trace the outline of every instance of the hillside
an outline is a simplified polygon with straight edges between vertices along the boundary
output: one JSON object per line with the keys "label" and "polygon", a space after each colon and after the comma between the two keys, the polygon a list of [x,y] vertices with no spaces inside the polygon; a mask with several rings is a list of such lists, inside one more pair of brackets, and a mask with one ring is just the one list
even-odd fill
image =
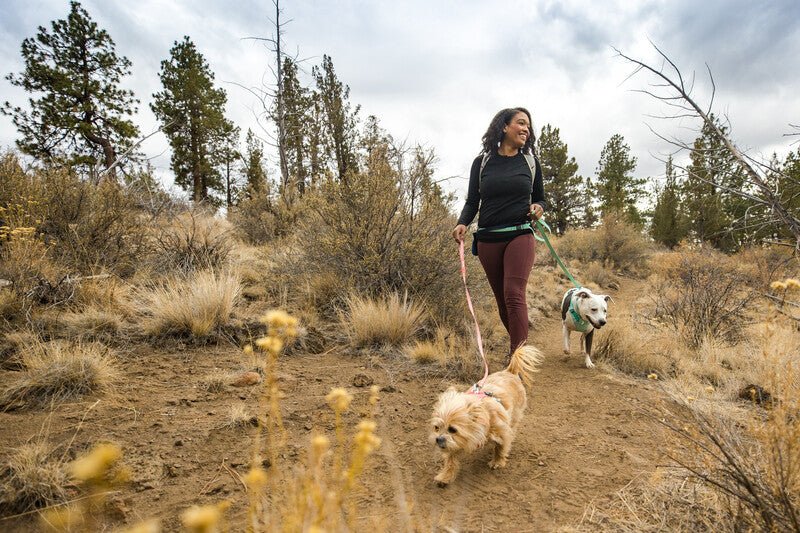
{"label": "hillside", "polygon": [[[333,431],[333,416],[324,399],[331,388],[344,386],[357,394],[345,426],[352,427],[365,404],[366,389],[354,386],[374,383],[382,389],[376,418],[382,445],[367,466],[359,509],[360,523],[390,530],[410,520],[419,530],[476,531],[545,531],[578,524],[588,503],[604,500],[639,476],[648,475],[662,459],[664,438],[658,423],[643,414],[667,401],[652,382],[622,377],[603,369],[586,370],[579,356],[564,357],[561,351],[561,329],[557,318],[544,318],[530,334],[531,342],[542,349],[546,357],[530,396],[530,407],[519,430],[507,469],[496,472],[487,468],[488,450],[469,459],[457,481],[441,490],[432,481],[439,464],[435,448],[427,441],[428,419],[437,395],[451,384],[466,387],[412,367],[398,359],[349,355],[344,349],[317,355],[297,353],[279,359],[279,382],[286,396],[281,406],[289,439],[282,459],[290,464],[302,457],[313,431]],[[116,526],[158,516],[167,530],[179,529],[178,512],[191,505],[231,499],[233,523],[245,513],[247,502],[240,476],[249,469],[252,427],[227,427],[232,404],[244,406],[243,412],[256,413],[259,387],[225,387],[219,392],[204,391],[200,381],[211,372],[241,369],[241,352],[235,345],[221,346],[164,350],[137,349],[123,355],[124,380],[115,397],[61,405],[53,412],[0,413],[0,448],[7,450],[34,437],[70,446],[70,453],[79,453],[98,441],[118,442],[133,473],[132,483],[112,498],[113,522]],[[2,521],[4,530],[35,531],[39,524],[30,515]],[[638,282],[625,281],[615,299],[636,295]]]}

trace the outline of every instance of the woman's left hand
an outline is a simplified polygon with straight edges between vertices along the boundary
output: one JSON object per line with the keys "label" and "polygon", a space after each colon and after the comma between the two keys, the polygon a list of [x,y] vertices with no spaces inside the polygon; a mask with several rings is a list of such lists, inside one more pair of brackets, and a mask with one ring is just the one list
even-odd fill
{"label": "woman's left hand", "polygon": [[530,211],[532,220],[538,220],[543,214],[543,208],[538,204],[531,204],[530,207]]}

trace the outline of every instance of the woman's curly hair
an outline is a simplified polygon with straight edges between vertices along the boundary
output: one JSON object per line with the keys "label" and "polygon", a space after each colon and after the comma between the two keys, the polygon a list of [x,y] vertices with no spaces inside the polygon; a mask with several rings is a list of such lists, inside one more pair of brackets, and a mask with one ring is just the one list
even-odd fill
{"label": "woman's curly hair", "polygon": [[502,109],[497,113],[490,123],[482,139],[483,151],[489,153],[497,153],[497,149],[504,136],[504,127],[507,126],[515,115],[521,112],[526,114],[531,125],[529,135],[525,144],[521,149],[523,153],[532,153],[532,149],[535,142],[535,136],[532,125],[531,113],[527,109],[520,107]]}

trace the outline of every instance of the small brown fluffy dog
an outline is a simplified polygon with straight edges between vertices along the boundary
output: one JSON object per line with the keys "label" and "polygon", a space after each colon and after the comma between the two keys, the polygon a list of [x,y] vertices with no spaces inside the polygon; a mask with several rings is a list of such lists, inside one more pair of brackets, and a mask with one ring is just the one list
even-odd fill
{"label": "small brown fluffy dog", "polygon": [[531,346],[523,346],[513,353],[509,366],[504,370],[490,374],[480,391],[457,392],[453,386],[440,395],[431,419],[432,432],[429,439],[440,448],[444,459],[444,465],[434,480],[441,486],[446,486],[454,480],[460,467],[460,461],[464,456],[477,450],[492,440],[495,444],[494,453],[489,465],[493,469],[505,467],[516,428],[522,417],[527,404],[526,390],[531,384],[531,374],[536,371],[543,358],[539,350]]}

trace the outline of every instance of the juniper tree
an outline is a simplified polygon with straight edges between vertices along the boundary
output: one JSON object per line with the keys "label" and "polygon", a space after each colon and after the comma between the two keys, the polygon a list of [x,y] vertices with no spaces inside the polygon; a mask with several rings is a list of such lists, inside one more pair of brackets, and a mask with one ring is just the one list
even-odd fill
{"label": "juniper tree", "polygon": [[175,182],[185,190],[191,190],[193,201],[198,202],[209,199],[209,191],[223,192],[224,187],[216,168],[218,161],[217,144],[225,138],[224,131],[231,126],[224,116],[224,108],[227,98],[224,89],[214,87],[214,75],[205,59],[187,35],[181,42],[175,42],[168,59],[161,62],[160,78],[164,89],[153,95],[154,101],[150,107],[161,122],[172,149],[171,167],[175,175]]}
{"label": "juniper tree", "polygon": [[636,158],[630,154],[630,148],[624,141],[624,137],[619,134],[614,134],[602,149],[597,171],[597,194],[599,198],[599,209],[604,216],[613,212],[623,215],[630,222],[637,225],[641,225],[643,221],[636,205],[637,200],[644,195],[644,179],[634,177],[632,173],[636,167]]}
{"label": "juniper tree", "polygon": [[120,88],[121,79],[130,73],[131,62],[125,57],[117,55],[114,41],[106,31],[99,28],[79,2],[72,1],[67,19],[52,21],[50,31],[41,25],[35,37],[24,39],[20,50],[26,67],[19,75],[10,74],[6,77],[12,84],[37,95],[29,98],[29,111],[5,101],[1,112],[11,117],[21,136],[16,143],[21,151],[49,163],[59,162],[86,167],[91,173],[99,166],[109,170],[109,176],[116,177],[113,165],[119,156],[131,147],[139,132],[129,117],[135,113],[137,101],[132,91]]}
{"label": "juniper tree", "polygon": [[358,121],[357,115],[361,106],[356,106],[353,111],[349,102],[349,87],[343,84],[338,78],[335,72],[332,59],[324,54],[322,66],[313,66],[312,73],[316,83],[316,87],[313,97],[318,100],[319,104],[321,122],[320,126],[323,133],[323,143],[336,165],[335,173],[339,181],[345,181],[349,173],[357,171],[357,158],[356,154]]}
{"label": "juniper tree", "polygon": [[654,240],[670,248],[674,248],[686,235],[686,220],[682,210],[679,187],[676,180],[675,170],[671,155],[666,162],[666,176],[663,188],[657,192],[655,205],[650,229],[650,233]]}
{"label": "juniper tree", "polygon": [[548,218],[556,233],[563,234],[568,227],[580,225],[585,216],[587,205],[587,197],[583,178],[577,174],[578,166],[574,157],[568,157],[568,147],[560,138],[560,130],[548,124],[543,127],[538,140],[538,151],[548,203]]}

